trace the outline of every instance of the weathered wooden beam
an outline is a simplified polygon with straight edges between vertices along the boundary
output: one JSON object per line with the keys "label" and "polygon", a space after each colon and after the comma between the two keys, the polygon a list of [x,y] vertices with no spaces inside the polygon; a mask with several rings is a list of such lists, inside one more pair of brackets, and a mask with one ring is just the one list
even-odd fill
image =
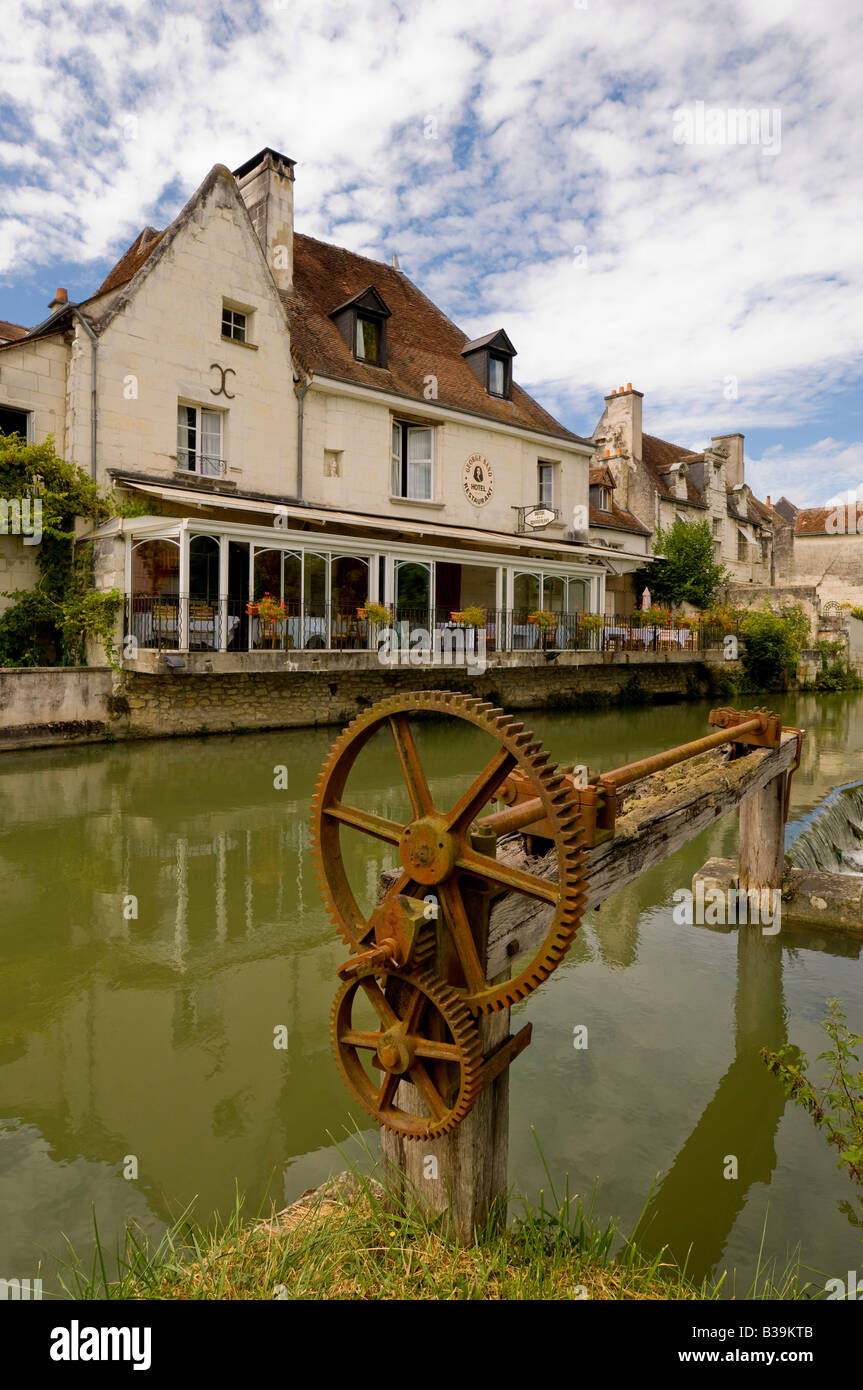
{"label": "weathered wooden beam", "polygon": [[[797,733],[785,734],[778,749],[754,749],[740,759],[729,760],[723,751],[713,752],[647,779],[636,787],[617,823],[615,836],[588,851],[587,911],[599,905],[604,899],[674,853],[718,820],[773,783],[784,786],[785,775],[796,759]],[[505,968],[517,951],[538,947],[545,936],[554,909],[511,893],[491,909],[487,966],[491,975]],[[520,836],[513,836],[498,845],[498,857],[525,868],[525,856]],[[558,876],[555,850],[542,859],[530,861],[530,872],[554,880]]]}
{"label": "weathered wooden beam", "polygon": [[785,787],[786,778],[781,773],[759,790],[751,792],[741,804],[738,846],[738,876],[740,888],[747,891],[781,887],[784,873]]}

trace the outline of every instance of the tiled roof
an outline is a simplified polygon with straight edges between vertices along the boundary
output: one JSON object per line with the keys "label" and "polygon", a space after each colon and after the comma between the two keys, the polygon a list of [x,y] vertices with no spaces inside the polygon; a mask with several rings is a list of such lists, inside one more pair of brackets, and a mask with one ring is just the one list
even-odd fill
{"label": "tiled roof", "polygon": [[590,467],[589,472],[589,485],[593,486],[606,485],[614,488],[616,485],[613,473],[608,465],[595,465]]}
{"label": "tiled roof", "polygon": [[643,535],[650,535],[650,529],[645,526],[630,512],[613,505],[611,511],[601,510],[591,504],[589,508],[589,526],[626,531]]}
{"label": "tiled roof", "polygon": [[151,227],[147,227],[139,235],[111,270],[92,298],[122,286],[130,280],[146,261],[153,250],[165,234],[165,230],[159,231]]}
{"label": "tiled roof", "polygon": [[2,320],[0,320],[0,340],[16,341],[24,336],[28,331],[25,327]]}
{"label": "tiled roof", "polygon": [[[800,535],[825,535],[840,534],[837,519],[841,522],[843,518],[839,506],[802,509],[798,511],[795,522],[795,534]],[[832,519],[832,526],[829,531],[827,525],[828,519]]]}
{"label": "tiled roof", "polygon": [[[428,378],[436,378],[436,403],[569,440],[578,440],[514,382],[511,401],[489,396],[461,354],[469,339],[400,270],[304,235],[294,234],[294,288],[283,296],[290,317],[292,344],[301,363],[311,372],[406,396],[428,409]],[[367,287],[371,281],[391,312],[386,328],[387,366],[382,369],[357,360],[329,315],[334,308]]]}

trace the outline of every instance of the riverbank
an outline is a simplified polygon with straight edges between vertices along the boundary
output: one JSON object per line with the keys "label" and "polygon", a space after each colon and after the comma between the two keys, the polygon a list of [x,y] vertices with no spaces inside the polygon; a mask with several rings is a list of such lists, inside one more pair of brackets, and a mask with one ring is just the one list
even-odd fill
{"label": "riverbank", "polygon": [[[244,1221],[240,1203],[226,1223],[206,1229],[179,1222],[152,1254],[133,1241],[127,1248],[128,1269],[115,1281],[69,1268],[63,1284],[75,1298],[137,1300],[484,1300],[697,1300],[729,1297],[727,1275],[698,1286],[661,1254],[649,1260],[629,1241],[615,1257],[609,1251],[617,1243],[613,1223],[601,1226],[577,1199],[531,1209],[504,1232],[484,1235],[471,1246],[461,1246],[417,1212],[396,1215],[387,1208],[385,1191],[378,1181],[345,1172],[266,1220]],[[738,1292],[738,1297],[797,1298],[805,1296],[796,1271],[785,1270],[776,1284],[766,1271],[753,1289]]]}
{"label": "riverbank", "polygon": [[0,668],[0,751],[121,740],[343,725],[369,705],[394,693],[418,689],[453,689],[483,698],[507,710],[584,710],[726,696],[729,671],[738,666],[708,653],[698,660],[679,652],[641,653],[524,652],[492,655],[481,674],[474,667],[380,666],[373,654],[303,653],[306,669],[284,669],[284,653],[272,653],[270,670],[206,671],[199,665],[155,672],[130,669],[115,672],[107,668]]}

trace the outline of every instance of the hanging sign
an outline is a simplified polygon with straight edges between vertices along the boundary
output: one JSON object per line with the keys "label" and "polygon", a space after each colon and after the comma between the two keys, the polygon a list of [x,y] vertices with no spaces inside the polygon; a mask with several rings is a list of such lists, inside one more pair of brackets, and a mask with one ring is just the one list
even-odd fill
{"label": "hanging sign", "polygon": [[494,487],[494,481],[491,466],[486,458],[479,454],[474,454],[467,461],[464,468],[463,483],[465,493],[469,501],[475,505],[484,505],[492,495]]}
{"label": "hanging sign", "polygon": [[525,513],[523,519],[524,524],[532,529],[542,529],[548,526],[556,519],[558,511],[540,506],[528,509]]}

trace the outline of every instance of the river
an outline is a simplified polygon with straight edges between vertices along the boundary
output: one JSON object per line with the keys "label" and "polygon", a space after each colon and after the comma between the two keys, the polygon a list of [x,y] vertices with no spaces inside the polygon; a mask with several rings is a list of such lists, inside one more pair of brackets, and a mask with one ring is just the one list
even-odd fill
{"label": "river", "polygon": [[[351,1101],[330,1053],[328,1030],[337,964],[347,955],[322,906],[308,848],[309,802],[334,729],[6,753],[0,764],[0,1277],[36,1277],[39,1259],[47,1294],[67,1237],[85,1255],[91,1246],[93,1209],[109,1250],[130,1218],[155,1235],[194,1198],[199,1216],[230,1209],[237,1186],[252,1213],[268,1192],[281,1206],[344,1165],[360,1142],[346,1137],[357,1125],[373,1143],[369,1119]],[[648,1202],[646,1246],[669,1245],[697,1277],[725,1266],[736,1270],[738,1295],[750,1284],[766,1221],[765,1251],[782,1263],[797,1246],[818,1284],[859,1265],[859,1239],[838,1206],[854,1192],[811,1120],[788,1104],[758,1058],[759,1047],[793,1040],[814,1057],[826,1042],[819,1026],[828,997],[840,995],[852,1026],[863,1032],[863,968],[859,943],[811,931],[770,936],[674,923],[671,896],[709,856],[735,853],[736,818],[732,815],[588,916],[564,964],[514,1015],[534,1023],[533,1042],[512,1069],[510,1175],[531,1198],[547,1185],[533,1130],[552,1175],[588,1198],[598,1182],[595,1211],[629,1229]],[[551,712],[526,719],[555,759],[606,769],[707,732],[705,703],[568,715]],[[809,731],[802,765],[793,782],[790,842],[833,788],[863,779],[863,695],[780,698],[782,718]],[[437,729],[424,745],[434,793],[445,801],[467,785],[475,735]],[[360,796],[388,815],[398,800],[392,768],[373,758],[361,777]],[[370,896],[391,855],[387,846],[363,839],[351,867]],[[572,1046],[576,1026],[588,1026],[588,1049]],[[738,1158],[738,1178],[724,1177],[728,1154]],[[278,1028],[287,1029],[287,1048],[273,1046]]]}

